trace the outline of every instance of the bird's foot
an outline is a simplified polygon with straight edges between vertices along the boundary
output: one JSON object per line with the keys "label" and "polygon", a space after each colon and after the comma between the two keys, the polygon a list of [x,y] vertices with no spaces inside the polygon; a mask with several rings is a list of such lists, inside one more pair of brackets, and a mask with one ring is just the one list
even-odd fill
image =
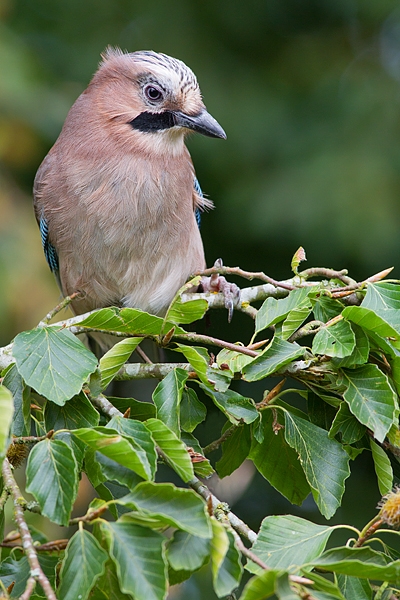
{"label": "bird's foot", "polygon": [[[202,277],[200,285],[202,291],[207,292],[222,293],[224,297],[224,301],[225,307],[228,311],[228,322],[231,322],[233,311],[240,298],[240,289],[236,284],[228,282],[225,277],[217,273],[212,275],[209,277]],[[221,268],[223,265],[222,259],[217,259],[214,264],[214,268]]]}

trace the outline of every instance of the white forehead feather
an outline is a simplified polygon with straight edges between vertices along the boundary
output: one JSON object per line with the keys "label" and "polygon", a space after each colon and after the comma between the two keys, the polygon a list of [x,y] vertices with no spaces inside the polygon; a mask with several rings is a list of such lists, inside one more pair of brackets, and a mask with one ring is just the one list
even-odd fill
{"label": "white forehead feather", "polygon": [[125,57],[146,68],[153,73],[163,79],[167,78],[172,81],[184,92],[190,90],[199,90],[199,86],[196,77],[191,69],[185,63],[178,59],[174,58],[162,53],[157,53],[153,51],[139,51],[132,53],[123,53],[120,49],[109,47],[102,56],[103,60],[103,64],[115,58],[120,58]]}

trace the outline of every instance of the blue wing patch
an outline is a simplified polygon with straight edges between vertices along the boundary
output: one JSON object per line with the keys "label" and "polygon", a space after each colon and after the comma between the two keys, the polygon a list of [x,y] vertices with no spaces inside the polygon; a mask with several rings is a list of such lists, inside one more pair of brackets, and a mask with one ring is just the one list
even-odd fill
{"label": "blue wing patch", "polygon": [[42,216],[40,220],[39,225],[42,243],[43,248],[46,259],[51,270],[54,274],[58,274],[59,268],[59,263],[57,253],[55,247],[51,243],[48,238],[48,225],[46,219]]}
{"label": "blue wing patch", "polygon": [[[195,176],[194,181],[194,188],[197,194],[202,198],[204,197],[204,196],[198,180]],[[195,216],[198,227],[200,228],[201,222],[201,212],[198,206],[195,210]]]}

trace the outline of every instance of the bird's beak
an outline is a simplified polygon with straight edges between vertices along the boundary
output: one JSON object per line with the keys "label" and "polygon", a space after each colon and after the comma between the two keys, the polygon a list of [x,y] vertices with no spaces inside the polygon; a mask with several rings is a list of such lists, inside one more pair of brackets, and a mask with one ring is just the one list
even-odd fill
{"label": "bird's beak", "polygon": [[196,115],[189,115],[179,111],[173,111],[173,116],[175,125],[187,128],[200,133],[206,136],[218,138],[226,139],[226,134],[217,121],[204,109],[203,111]]}

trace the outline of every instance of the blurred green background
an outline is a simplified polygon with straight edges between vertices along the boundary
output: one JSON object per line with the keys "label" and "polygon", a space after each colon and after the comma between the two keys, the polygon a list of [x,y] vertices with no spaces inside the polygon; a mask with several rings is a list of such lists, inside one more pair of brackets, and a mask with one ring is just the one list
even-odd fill
{"label": "blurred green background", "polygon": [[[300,244],[306,249],[309,266],[347,267],[354,278],[362,279],[386,267],[395,266],[394,276],[399,277],[400,229],[400,2],[391,0],[147,0],[0,0],[0,345],[7,343],[20,330],[33,327],[58,301],[59,293],[45,262],[31,205],[31,188],[36,169],[58,135],[69,107],[88,83],[107,44],[127,50],[154,49],[186,61],[198,77],[206,105],[228,134],[226,142],[195,136],[188,141],[202,190],[214,200],[216,209],[203,217],[202,232],[209,265],[220,255],[227,265],[263,271],[276,278],[290,277],[290,258]],[[344,506],[335,519],[361,525],[371,517],[378,495],[368,456],[357,461],[358,469],[348,484]],[[246,498],[235,509],[256,528],[266,512],[293,512],[321,521],[310,500],[299,510],[291,508],[257,475]],[[236,328],[225,334],[233,339],[242,337],[242,315],[235,316]],[[213,597],[192,586],[184,592],[193,599]],[[366,511],[362,514],[360,496]]]}

